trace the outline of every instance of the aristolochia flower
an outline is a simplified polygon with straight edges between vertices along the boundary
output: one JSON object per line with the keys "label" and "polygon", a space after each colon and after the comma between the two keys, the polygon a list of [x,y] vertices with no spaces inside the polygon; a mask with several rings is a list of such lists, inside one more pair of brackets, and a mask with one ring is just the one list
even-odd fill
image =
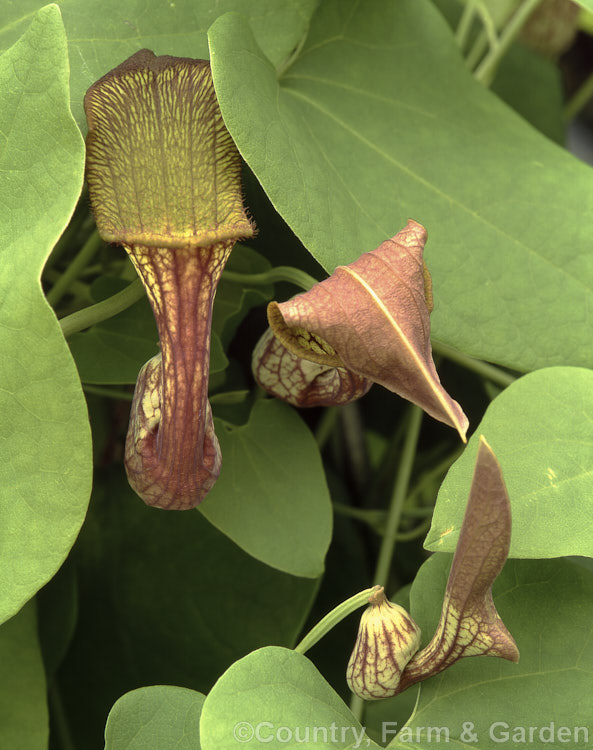
{"label": "aristolochia flower", "polygon": [[[271,328],[282,347],[297,358],[313,362],[327,370],[337,368],[360,380],[354,398],[366,392],[369,382],[376,382],[416,404],[433,417],[457,429],[464,442],[468,421],[461,408],[442,387],[432,359],[429,316],[432,309],[431,279],[422,258],[426,235],[424,227],[410,220],[404,230],[347,266],[339,266],[329,278],[284,303],[269,303],[268,317]],[[279,347],[259,344],[253,362],[253,371],[260,385],[273,394],[298,403],[295,385],[305,381],[302,377],[294,377],[285,362],[281,370],[276,363],[283,355]]]}
{"label": "aristolochia flower", "polygon": [[130,484],[148,504],[170,509],[187,509],[197,505],[211,488],[219,475],[221,458],[207,397],[212,306],[217,283],[236,239],[252,236],[254,230],[242,206],[239,153],[223,123],[212,82],[208,61],[154,55],[150,50],[141,50],[91,86],[84,97],[89,129],[87,140],[87,172],[90,199],[102,239],[123,244],[145,285],[159,329],[161,353],[146,364],[138,376],[126,445],[125,463]]}
{"label": "aristolochia flower", "polygon": [[495,656],[516,662],[519,658],[519,652],[513,638],[498,615],[492,597],[492,585],[502,569],[510,547],[511,525],[510,504],[499,464],[488,443],[481,436],[469,498],[445,593],[440,620],[434,636],[425,648],[417,652],[417,626],[406,612],[387,602],[368,610],[363,614],[357,640],[347,669],[347,680],[354,693],[367,700],[394,696],[415,683],[439,673],[463,657],[483,655]]}

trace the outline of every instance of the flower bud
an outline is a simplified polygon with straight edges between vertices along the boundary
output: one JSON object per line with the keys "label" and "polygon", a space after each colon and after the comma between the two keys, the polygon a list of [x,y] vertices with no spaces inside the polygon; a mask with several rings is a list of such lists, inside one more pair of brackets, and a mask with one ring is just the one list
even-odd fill
{"label": "flower bud", "polygon": [[395,695],[403,671],[411,658],[419,648],[421,633],[419,628],[404,608],[386,600],[382,586],[369,599],[370,605],[362,615],[357,638],[347,669],[347,681],[352,693],[366,700],[377,700]]}

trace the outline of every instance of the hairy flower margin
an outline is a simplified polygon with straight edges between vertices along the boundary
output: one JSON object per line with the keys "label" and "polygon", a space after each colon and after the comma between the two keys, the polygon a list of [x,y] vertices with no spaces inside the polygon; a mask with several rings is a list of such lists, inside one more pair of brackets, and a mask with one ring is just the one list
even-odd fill
{"label": "hairy flower margin", "polygon": [[269,393],[298,406],[340,405],[354,400],[365,394],[374,381],[417,405],[433,417],[456,429],[465,443],[468,420],[458,403],[452,399],[441,385],[432,357],[430,338],[430,314],[433,307],[431,278],[422,257],[427,234],[423,226],[410,219],[406,227],[374,250],[364,254],[349,266],[339,266],[329,278],[284,303],[271,302],[268,308],[269,329],[255,348],[251,367],[257,382]]}
{"label": "hairy flower margin", "polygon": [[89,129],[87,140],[87,173],[91,203],[102,239],[124,245],[146,289],[158,327],[161,352],[144,366],[138,376],[126,443],[125,464],[130,484],[147,504],[167,509],[190,509],[201,503],[220,473],[221,457],[208,400],[208,384],[212,307],[218,281],[235,242],[255,233],[242,205],[239,154],[224,124],[215,93],[208,61],[155,55],[150,50],[141,50],[91,86],[84,100]]}
{"label": "hairy flower margin", "polygon": [[492,598],[492,585],[502,569],[510,548],[511,528],[510,504],[499,462],[485,439],[481,435],[468,502],[445,592],[440,619],[434,636],[425,648],[418,652],[420,632],[410,615],[397,605],[387,602],[381,589],[371,595],[369,608],[362,616],[357,639],[347,670],[347,681],[352,691],[362,699],[373,700],[394,696],[416,683],[437,674],[464,657],[483,655],[494,656],[518,662],[519,652],[515,642],[499,616]]}

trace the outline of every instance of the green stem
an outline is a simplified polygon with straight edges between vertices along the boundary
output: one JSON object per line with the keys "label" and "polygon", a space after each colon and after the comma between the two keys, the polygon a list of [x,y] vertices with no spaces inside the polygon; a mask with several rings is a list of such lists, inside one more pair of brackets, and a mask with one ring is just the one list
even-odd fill
{"label": "green stem", "polygon": [[224,270],[222,279],[229,282],[258,285],[264,285],[283,281],[291,283],[306,291],[316,284],[317,280],[305,272],[297,268],[286,266],[277,266],[265,272],[254,274],[246,274]]}
{"label": "green stem", "polygon": [[48,701],[54,726],[56,731],[58,743],[61,750],[75,750],[75,745],[73,741],[58,685],[55,678],[48,692]]}
{"label": "green stem", "polygon": [[375,585],[386,587],[395,546],[396,535],[402,512],[403,506],[407,493],[421,425],[423,413],[419,407],[412,405],[410,418],[402,452],[386,525],[385,532],[381,545],[374,579]]}
{"label": "green stem", "polygon": [[458,23],[455,35],[456,42],[462,52],[465,47],[470,30],[476,14],[477,7],[477,0],[467,0]]}
{"label": "green stem", "polygon": [[[334,502],[332,507],[336,513],[366,523],[379,534],[383,534],[382,528],[383,528],[387,515],[386,511],[378,510],[367,510],[352,508],[349,506]],[[407,541],[412,540],[420,536],[429,528],[432,521],[432,514],[433,508],[422,508],[428,511],[420,516],[423,520],[419,525],[408,531],[395,533],[395,541]],[[404,510],[402,515],[416,515],[414,514],[409,514]]]}
{"label": "green stem", "polygon": [[102,241],[96,229],[88,239],[61,276],[51,289],[46,295],[48,303],[54,308],[68,291],[71,285],[77,278],[79,274],[87,265],[97,252],[101,245]]}
{"label": "green stem", "polygon": [[565,106],[563,113],[564,122],[570,122],[577,116],[593,97],[593,71],[580,86],[570,99]]}
{"label": "green stem", "polygon": [[351,712],[360,723],[362,723],[362,720],[365,706],[364,701],[362,698],[355,694],[351,694],[350,707]]}
{"label": "green stem", "polygon": [[487,38],[489,47],[491,52],[497,49],[499,45],[499,40],[495,23],[486,5],[482,0],[478,0],[477,7],[478,12],[482,21]]}
{"label": "green stem", "polygon": [[430,528],[432,521],[432,517],[428,517],[421,523],[412,529],[408,531],[404,532],[399,532],[396,536],[396,540],[403,542],[410,541],[424,535],[426,531]]}
{"label": "green stem", "polygon": [[484,28],[482,29],[476,38],[469,52],[465,59],[465,65],[469,70],[473,70],[480,60],[488,47],[488,36]]}
{"label": "green stem", "polygon": [[432,347],[434,351],[493,382],[504,387],[510,386],[517,378],[495,366],[478,359],[466,355],[450,346],[446,345],[432,339]]}
{"label": "green stem", "polygon": [[377,527],[384,522],[387,516],[387,511],[378,509],[364,509],[356,508],[334,501],[332,505],[335,512],[340,515],[364,522],[373,527]]}
{"label": "green stem", "polygon": [[376,590],[377,587],[371,587],[360,592],[339,604],[317,623],[297,645],[294,650],[299,653],[304,654],[311,648],[325,635],[347,616],[363,605],[368,604],[369,598]]}
{"label": "green stem", "polygon": [[494,49],[490,49],[478,66],[474,73],[474,77],[484,85],[489,86],[493,79],[499,62],[506,53],[510,46],[517,36],[527,19],[543,0],[523,0],[500,33],[498,46]]}
{"label": "green stem", "polygon": [[46,263],[44,269],[44,274],[56,264],[66,251],[70,249],[76,236],[81,229],[86,217],[84,212],[81,210],[76,212],[74,216],[52,250]]}
{"label": "green stem", "polygon": [[424,518],[428,516],[431,517],[434,511],[434,506],[418,506],[416,507],[404,508],[401,515],[411,518]]}
{"label": "green stem", "polygon": [[120,400],[133,401],[133,394],[130,392],[120,390],[115,388],[105,387],[83,383],[83,390],[87,393],[94,395],[106,397]]}
{"label": "green stem", "polygon": [[[84,282],[77,280],[75,280],[70,283],[69,290],[73,295],[83,299],[88,303],[92,301],[90,294],[90,286]],[[64,275],[56,269],[51,268],[44,270],[43,276],[45,280],[55,284]]]}
{"label": "green stem", "polygon": [[143,297],[145,293],[142,281],[138,278],[121,291],[114,295],[94,305],[87,307],[61,319],[60,323],[64,337],[68,337],[74,333],[85,329],[97,323],[110,318],[126,309]]}

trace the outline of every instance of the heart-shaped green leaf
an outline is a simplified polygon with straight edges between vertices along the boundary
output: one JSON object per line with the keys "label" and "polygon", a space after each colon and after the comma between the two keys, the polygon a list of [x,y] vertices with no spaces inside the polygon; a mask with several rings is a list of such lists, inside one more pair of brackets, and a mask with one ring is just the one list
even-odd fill
{"label": "heart-shaped green leaf", "polygon": [[168,686],[152,686],[135,690],[125,694],[115,703],[108,717],[105,730],[105,750],[180,750],[200,750],[199,724],[200,716],[205,696],[198,692],[180,687]]}
{"label": "heart-shaped green leaf", "polygon": [[266,647],[248,655],[229,668],[210,691],[204,704],[200,724],[201,750],[217,750],[234,747],[234,743],[250,743],[254,746],[264,743],[272,750],[299,745],[331,750],[359,747],[378,747],[365,736],[364,729],[339,697],[307,658],[296,652],[276,647]]}
{"label": "heart-shaped green leaf", "polygon": [[[159,54],[173,54],[194,58],[208,58],[207,30],[219,14],[231,11],[242,13],[257,26],[257,40],[270,58],[279,65],[286,59],[304,34],[317,0],[259,0],[255,4],[250,0],[219,0],[215,5],[209,0],[181,0],[151,3],[149,13],[144,6],[113,0],[66,0],[61,4],[68,41],[70,58],[79,62],[72,67],[71,82],[72,107],[76,121],[83,132],[86,128],[83,106],[84,93],[95,80],[140,48],[147,47]],[[44,0],[19,0],[18,3],[4,3],[0,23],[0,49],[5,49],[22,34],[35,11],[44,5]]]}
{"label": "heart-shaped green leaf", "polygon": [[534,130],[473,78],[463,62],[450,29],[433,5],[425,0],[347,0],[320,3],[301,52],[281,78],[259,49],[244,19],[231,13],[217,20],[209,32],[215,84],[225,122],[242,154],[287,223],[328,271],[350,262],[391,235],[411,217],[425,225],[430,236],[425,258],[434,282],[433,337],[471,354],[525,371],[552,364],[592,365],[591,326],[586,314],[593,304],[593,274],[588,227],[593,211],[593,170]]}
{"label": "heart-shaped green leaf", "polygon": [[222,452],[229,460],[224,462],[219,480],[199,509],[207,519],[243,549],[266,564],[293,575],[315,578],[323,572],[324,560],[331,537],[332,521],[331,502],[317,445],[309,430],[295,411],[278,400],[257,401],[246,426],[232,428],[216,419],[216,426]]}
{"label": "heart-shaped green leaf", "polygon": [[593,536],[591,529],[593,510],[593,447],[591,442],[593,371],[578,368],[547,368],[522,377],[505,390],[493,401],[460,459],[453,465],[440,489],[431,528],[424,545],[430,550],[453,551],[457,542],[478,444],[477,434],[484,434],[500,461],[511,502],[513,526],[509,556],[541,558],[569,555],[593,555]]}
{"label": "heart-shaped green leaf", "polygon": [[0,152],[2,180],[0,187],[0,347],[3,356],[0,371],[0,584],[0,623],[15,613],[60,567],[77,535],[84,518],[90,492],[92,463],[90,434],[86,406],[75,367],[55,317],[43,295],[39,280],[46,258],[70,218],[82,186],[84,158],[83,142],[69,110],[68,85],[69,70],[64,32],[58,7],[51,5],[38,12],[24,37],[0,57],[0,128],[3,138]]}

